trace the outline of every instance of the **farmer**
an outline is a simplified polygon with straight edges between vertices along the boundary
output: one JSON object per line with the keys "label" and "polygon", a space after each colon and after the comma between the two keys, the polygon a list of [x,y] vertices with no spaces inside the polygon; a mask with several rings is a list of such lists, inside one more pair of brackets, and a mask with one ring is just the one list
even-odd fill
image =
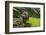
{"label": "farmer", "polygon": [[28,23],[27,22],[28,18],[29,20],[29,16],[28,12],[24,11],[22,14],[23,24],[24,22],[24,27],[30,27],[32,26]]}
{"label": "farmer", "polygon": [[29,18],[28,13],[29,12],[24,11],[22,14],[22,18],[24,23],[26,23],[27,19]]}

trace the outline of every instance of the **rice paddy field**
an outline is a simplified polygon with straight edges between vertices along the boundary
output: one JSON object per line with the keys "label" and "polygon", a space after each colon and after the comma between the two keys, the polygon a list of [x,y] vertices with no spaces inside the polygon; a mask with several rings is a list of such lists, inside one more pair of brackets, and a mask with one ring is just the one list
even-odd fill
{"label": "rice paddy field", "polygon": [[[40,8],[34,8],[22,7],[13,7],[13,27],[39,27],[40,25]],[[19,19],[21,16],[22,20],[20,18],[19,21],[20,22],[16,22],[17,19],[18,21],[18,17]],[[23,19],[22,16],[27,17]]]}
{"label": "rice paddy field", "polygon": [[[30,27],[39,27],[40,25],[40,19],[39,18],[29,17],[29,21],[28,19],[26,23],[28,23],[32,26]],[[13,22],[15,25],[16,18],[15,19],[14,17]],[[14,26],[13,25],[13,27],[14,27]]]}
{"label": "rice paddy field", "polygon": [[26,22],[32,25],[32,27],[39,27],[40,25],[40,19],[38,18],[29,17],[29,20]]}

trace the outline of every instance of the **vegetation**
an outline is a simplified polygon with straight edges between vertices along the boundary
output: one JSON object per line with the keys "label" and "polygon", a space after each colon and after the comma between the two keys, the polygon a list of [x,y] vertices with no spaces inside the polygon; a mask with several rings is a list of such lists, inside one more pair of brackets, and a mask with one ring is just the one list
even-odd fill
{"label": "vegetation", "polygon": [[40,25],[40,20],[41,19],[37,18],[30,17],[28,21],[26,22],[32,25],[32,27],[39,27]]}
{"label": "vegetation", "polygon": [[[13,7],[13,27],[39,27],[40,26],[40,8],[28,8],[28,7]],[[24,12],[27,12],[29,14],[26,17],[28,16],[27,20],[22,18],[22,16]],[[16,21],[19,21],[20,23],[17,23]],[[23,21],[23,20],[25,20]],[[25,22],[24,22],[25,21]]]}

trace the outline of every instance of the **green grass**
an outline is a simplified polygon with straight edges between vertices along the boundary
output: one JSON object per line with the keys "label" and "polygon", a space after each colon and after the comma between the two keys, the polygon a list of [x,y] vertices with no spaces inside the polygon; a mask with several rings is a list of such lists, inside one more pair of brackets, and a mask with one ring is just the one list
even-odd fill
{"label": "green grass", "polygon": [[32,27],[39,27],[40,25],[40,19],[38,18],[29,17],[29,20],[26,22],[32,25]]}

